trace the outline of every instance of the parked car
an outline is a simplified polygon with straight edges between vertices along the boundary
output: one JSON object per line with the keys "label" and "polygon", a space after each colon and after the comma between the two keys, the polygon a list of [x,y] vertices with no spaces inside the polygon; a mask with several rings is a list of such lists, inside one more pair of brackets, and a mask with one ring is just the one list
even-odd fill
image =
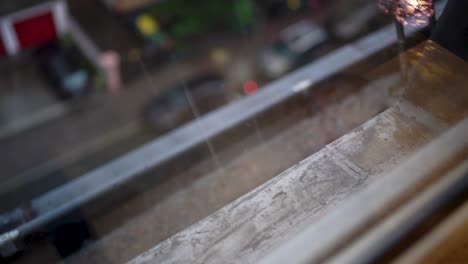
{"label": "parked car", "polygon": [[195,118],[196,116],[205,114],[227,103],[227,89],[225,81],[220,75],[209,73],[179,84],[169,89],[164,93],[150,100],[145,106],[143,112],[145,122],[152,128],[158,131],[167,131],[177,127]]}
{"label": "parked car", "polygon": [[278,39],[270,46],[261,51],[258,59],[258,63],[261,72],[270,78],[276,78],[301,65],[309,61],[310,57],[314,50],[323,44],[328,39],[328,34],[324,28],[308,20],[303,20],[288,27],[281,32]]}
{"label": "parked car", "polygon": [[86,70],[80,63],[79,54],[71,48],[65,48],[56,43],[39,48],[36,52],[36,56],[39,62],[40,67],[51,84],[54,91],[60,98],[65,99],[76,97],[85,94],[90,88],[91,81],[89,73]]}
{"label": "parked car", "polygon": [[382,22],[378,20],[385,19],[385,16],[382,16],[375,2],[372,1],[359,6],[353,10],[349,11],[338,19],[334,24],[332,30],[334,35],[339,39],[343,41],[348,41],[368,32],[374,28],[377,28]]}

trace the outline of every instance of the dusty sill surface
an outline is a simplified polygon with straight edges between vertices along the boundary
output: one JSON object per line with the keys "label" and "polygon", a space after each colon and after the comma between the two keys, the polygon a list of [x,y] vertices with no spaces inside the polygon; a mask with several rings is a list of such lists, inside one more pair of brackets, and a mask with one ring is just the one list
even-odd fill
{"label": "dusty sill surface", "polygon": [[[134,259],[129,263],[217,263],[222,262],[251,263],[257,261],[308,226],[316,222],[346,198],[358,192],[383,175],[396,167],[417,150],[435,138],[452,125],[467,116],[468,97],[466,89],[466,64],[439,50],[433,51],[434,43],[424,43],[407,54],[410,61],[414,63],[412,80],[403,90],[404,96],[399,103],[352,132],[342,137],[305,160],[199,222],[157,245]],[[374,72],[377,76],[396,66],[398,61],[394,60]],[[442,73],[430,79],[425,78],[426,70],[432,70]],[[449,67],[442,71],[440,67]],[[429,54],[423,54],[429,50]]]}

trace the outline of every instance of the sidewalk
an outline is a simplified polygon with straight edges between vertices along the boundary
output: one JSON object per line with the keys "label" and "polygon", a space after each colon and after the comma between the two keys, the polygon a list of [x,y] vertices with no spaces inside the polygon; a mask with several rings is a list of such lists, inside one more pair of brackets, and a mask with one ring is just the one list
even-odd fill
{"label": "sidewalk", "polygon": [[12,58],[5,58],[0,61],[0,87],[3,87],[0,91],[0,139],[8,137],[23,130],[27,129],[39,124],[54,119],[66,113],[66,107],[56,99],[50,87],[35,64],[31,62],[30,54],[26,53],[18,57]]}

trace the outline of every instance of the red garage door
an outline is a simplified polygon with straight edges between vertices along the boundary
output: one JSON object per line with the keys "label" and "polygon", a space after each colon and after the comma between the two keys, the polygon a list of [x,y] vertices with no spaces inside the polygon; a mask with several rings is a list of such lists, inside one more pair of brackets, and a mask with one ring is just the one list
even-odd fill
{"label": "red garage door", "polygon": [[18,41],[21,48],[25,48],[42,44],[50,41],[56,39],[56,30],[54,22],[52,12],[47,12],[34,17],[19,21],[15,22],[14,26],[17,36]]}

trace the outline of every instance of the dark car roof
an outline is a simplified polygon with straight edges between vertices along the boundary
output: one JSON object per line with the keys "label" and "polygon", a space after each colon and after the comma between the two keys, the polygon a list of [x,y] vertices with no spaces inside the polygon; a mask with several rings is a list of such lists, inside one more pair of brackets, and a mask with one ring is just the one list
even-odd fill
{"label": "dark car roof", "polygon": [[[159,129],[165,130],[174,128],[194,118],[194,115],[207,113],[219,107],[227,102],[226,89],[223,78],[218,74],[205,74],[172,87],[166,92],[150,100],[144,107],[144,116],[151,124]],[[186,86],[196,108],[192,110],[191,103],[189,103],[185,89]],[[197,113],[190,113],[195,110]]]}
{"label": "dark car roof", "polygon": [[213,81],[223,81],[223,79],[221,75],[214,73],[210,73],[206,74],[200,75],[195,78],[189,80],[185,82],[181,82],[175,85],[168,89],[168,91],[156,97],[155,99],[163,99],[176,93],[183,93],[184,88],[187,87],[190,92],[196,93],[198,92],[203,84]]}
{"label": "dark car roof", "polygon": [[168,91],[161,94],[150,100],[146,106],[146,109],[165,108],[179,103],[182,104],[187,104],[184,92],[184,88],[187,87],[192,94],[195,101],[197,98],[206,96],[207,94],[222,93],[225,91],[221,88],[216,90],[210,89],[206,89],[203,84],[206,84],[210,82],[222,82],[224,81],[221,75],[214,73],[210,73],[208,74],[204,74],[197,77],[186,82],[182,82],[168,89]]}
{"label": "dark car roof", "polygon": [[186,84],[189,88],[190,89],[194,89],[202,84],[206,82],[213,81],[222,81],[223,79],[221,75],[216,73],[206,73],[202,75],[201,75],[189,80]]}

